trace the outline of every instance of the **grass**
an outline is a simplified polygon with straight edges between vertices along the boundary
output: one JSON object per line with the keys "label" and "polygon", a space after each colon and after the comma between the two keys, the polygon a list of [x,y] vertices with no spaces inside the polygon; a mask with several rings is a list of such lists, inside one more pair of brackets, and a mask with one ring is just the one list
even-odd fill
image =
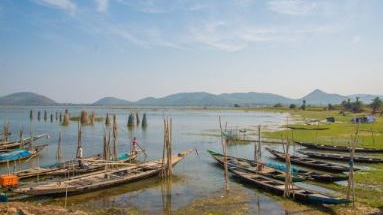
{"label": "grass", "polygon": [[[269,108],[263,108],[260,110],[282,112],[287,112],[293,115],[295,123],[288,126],[304,128],[313,128],[313,125],[306,125],[303,123],[312,120],[321,120],[319,127],[327,127],[330,129],[324,130],[304,130],[298,129],[277,131],[273,132],[267,132],[263,134],[264,138],[279,139],[283,136],[287,136],[292,137],[295,141],[299,141],[317,143],[323,143],[331,145],[346,145],[352,141],[352,137],[355,133],[357,125],[350,122],[353,116],[370,115],[369,110],[359,114],[347,113],[346,115],[340,114],[340,110],[334,111],[329,111],[321,109],[296,110]],[[383,209],[383,164],[362,164],[369,167],[369,170],[359,171],[355,173],[356,191],[356,202]],[[376,116],[377,119],[375,123],[370,123],[360,124],[358,147],[362,147],[383,148],[383,117]],[[345,186],[334,184],[319,184],[321,186],[336,190],[345,196],[347,191]],[[336,118],[336,123],[329,123],[323,122],[324,118],[332,116]],[[372,155],[373,156],[383,157],[381,154],[377,155]]]}

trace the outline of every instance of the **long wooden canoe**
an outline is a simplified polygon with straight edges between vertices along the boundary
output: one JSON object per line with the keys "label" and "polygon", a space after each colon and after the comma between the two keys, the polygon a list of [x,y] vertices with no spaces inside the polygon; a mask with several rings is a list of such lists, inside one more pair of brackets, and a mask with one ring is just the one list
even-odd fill
{"label": "long wooden canoe", "polygon": [[[352,149],[348,146],[337,146],[321,144],[308,143],[300,142],[295,141],[295,143],[303,146],[310,149],[319,150],[338,151],[346,152],[350,152],[350,149]],[[383,149],[374,148],[370,148],[356,147],[355,150],[355,152],[369,153],[383,153]]]}
{"label": "long wooden canoe", "polygon": [[[351,160],[350,155],[342,154],[324,153],[299,151],[299,153],[307,156],[310,157],[328,160],[347,161],[347,162]],[[362,156],[354,156],[353,159],[354,162],[361,163],[383,163],[383,159],[378,158],[374,158]]]}
{"label": "long wooden canoe", "polygon": [[[13,149],[20,148],[22,144],[20,140],[15,141],[5,142],[0,143],[0,153],[8,152],[8,151]],[[40,139],[45,137],[49,138],[49,134],[39,134],[41,135],[37,135],[33,136],[33,141],[36,141]],[[29,145],[32,141],[32,137],[26,137],[28,138],[24,138],[24,146]]]}
{"label": "long wooden canoe", "polygon": [[[309,180],[321,182],[328,183],[339,181],[343,181],[348,180],[349,176],[345,174],[339,174],[327,173],[302,169],[294,166],[293,165],[292,170],[293,175],[298,175],[302,177],[304,177]],[[284,164],[279,164],[271,162],[269,162],[265,164],[265,165],[284,171],[286,171],[286,165]]]}
{"label": "long wooden canoe", "polygon": [[[351,169],[349,167],[336,164],[317,160],[309,158],[290,155],[290,159],[291,163],[294,163],[298,165],[309,167],[311,168],[329,172],[334,172],[338,173],[345,172],[349,171]],[[268,151],[278,159],[284,161],[285,161],[285,154],[281,152],[267,148],[265,149]],[[360,169],[354,168],[354,169],[355,171]]]}
{"label": "long wooden canoe", "polygon": [[[247,159],[238,158],[230,156],[227,156],[228,164],[230,168],[232,167],[245,169],[250,172],[256,173],[262,175],[279,180],[284,181],[286,177],[286,172],[273,168],[267,166],[261,163],[256,163]],[[224,155],[210,150],[207,150],[210,155],[219,163],[222,168],[224,164]],[[302,181],[306,178],[303,178],[299,176],[293,176],[293,181],[296,182]]]}
{"label": "long wooden canoe", "polygon": [[[245,181],[250,184],[254,185],[258,188],[268,191],[281,196],[284,194],[285,184],[284,182],[280,181],[270,178],[257,174],[252,173],[242,169],[233,169],[232,171],[235,175],[237,177]],[[330,197],[330,196],[319,193],[302,188],[296,185],[293,185],[293,189],[290,189],[289,196],[295,200],[315,204],[344,204],[351,203],[351,201],[346,199]]]}
{"label": "long wooden canoe", "polygon": [[[141,180],[159,175],[164,168],[162,160],[147,162],[137,165],[133,164],[127,167],[101,171],[71,178],[60,181],[40,183],[35,184],[14,189],[13,192],[29,195],[38,196],[49,195],[47,196],[74,195],[89,192],[128,183],[134,181]],[[193,151],[190,149],[172,156],[172,165],[175,165]]]}
{"label": "long wooden canoe", "polygon": [[24,160],[35,156],[41,152],[41,151],[49,145],[46,144],[44,145],[35,146],[30,149],[15,149],[6,153],[4,153],[0,154],[0,164],[3,164],[8,162]]}
{"label": "long wooden canoe", "polygon": [[[348,176],[344,174],[337,174],[327,173],[309,170],[305,170],[294,166],[293,168],[292,166],[292,173],[294,176],[309,180],[328,183],[339,181],[343,181],[348,179]],[[266,162],[268,163],[263,163],[265,166],[285,172],[286,168],[285,164],[278,164],[271,162]],[[240,160],[241,162],[245,162],[249,164],[249,165],[253,165],[254,161],[247,159],[229,156],[226,157],[231,158],[232,158]],[[208,149],[208,153],[212,155],[223,156],[222,154],[209,150]]]}
{"label": "long wooden canoe", "polygon": [[[35,177],[40,176],[38,177],[51,176],[64,176],[69,174],[72,175],[77,175],[89,173],[94,172],[100,170],[104,168],[104,163],[96,162],[101,160],[102,158],[101,154],[85,157],[83,162],[85,167],[79,168],[78,161],[74,159],[59,163],[55,163],[50,165],[43,166],[22,170],[15,173],[20,179],[26,179]],[[123,153],[125,154],[120,155],[119,160],[114,163],[124,163],[129,162],[135,160],[138,154],[137,152],[133,152],[129,154]]]}

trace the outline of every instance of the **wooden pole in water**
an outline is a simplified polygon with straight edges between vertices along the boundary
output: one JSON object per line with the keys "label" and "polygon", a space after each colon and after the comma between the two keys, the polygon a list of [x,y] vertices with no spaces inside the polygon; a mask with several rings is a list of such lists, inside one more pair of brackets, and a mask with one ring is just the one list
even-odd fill
{"label": "wooden pole in water", "polygon": [[[293,186],[291,172],[291,165],[289,152],[289,148],[290,142],[288,137],[286,143],[285,155],[286,169],[285,187],[284,193],[284,197],[289,197],[290,195],[290,190],[293,190]],[[285,149],[285,146],[283,146],[284,147]],[[293,194],[294,196],[294,193]]]}
{"label": "wooden pole in water", "polygon": [[62,137],[62,132],[59,132],[58,146],[57,150],[56,159],[57,163],[60,163],[62,160],[62,151],[61,147]]}
{"label": "wooden pole in water", "polygon": [[23,129],[21,126],[19,133],[20,147],[20,148],[24,148],[24,140],[23,133]]}
{"label": "wooden pole in water", "polygon": [[113,157],[116,162],[118,159],[117,143],[118,131],[118,127],[116,117],[115,113],[113,116]]}
{"label": "wooden pole in water", "polygon": [[261,148],[262,144],[261,139],[261,125],[259,125],[258,128],[258,151],[257,149],[258,155],[258,161],[261,162],[262,160],[262,155]]}
{"label": "wooden pole in water", "polygon": [[3,134],[4,138],[4,142],[8,142],[9,140],[9,123],[6,121],[4,121],[3,131],[5,132]]}
{"label": "wooden pole in water", "polygon": [[108,112],[106,115],[105,123],[106,127],[110,127],[110,120]]}
{"label": "wooden pole in water", "polygon": [[44,110],[44,121],[47,121],[47,112],[48,111]]}
{"label": "wooden pole in water", "polygon": [[146,113],[143,114],[142,125],[141,123],[142,128],[146,128],[148,124],[147,125],[147,120]]}
{"label": "wooden pole in water", "polygon": [[30,118],[31,122],[33,119],[33,110],[31,108],[30,112],[30,116],[29,114]]}
{"label": "wooden pole in water", "polygon": [[224,136],[224,132],[222,128],[221,118],[219,115],[219,123],[221,134],[221,143],[223,148],[224,158],[224,169],[225,185],[225,189],[227,193],[229,191],[228,180],[228,173],[227,156],[227,151],[226,146],[227,148],[226,138]]}
{"label": "wooden pole in water", "polygon": [[354,160],[355,150],[356,144],[358,140],[359,130],[359,124],[358,122],[356,129],[354,137],[352,143],[351,142],[350,159],[349,163],[350,167],[349,176],[347,190],[347,199],[351,200],[352,197],[353,207],[355,207],[355,192],[354,183],[355,185],[354,176]]}

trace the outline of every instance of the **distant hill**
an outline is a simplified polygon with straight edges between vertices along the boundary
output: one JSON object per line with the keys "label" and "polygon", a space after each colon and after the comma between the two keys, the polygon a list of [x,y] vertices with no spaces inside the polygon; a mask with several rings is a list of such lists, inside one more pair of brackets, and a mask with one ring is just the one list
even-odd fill
{"label": "distant hill", "polygon": [[315,105],[320,105],[324,106],[330,104],[328,103],[335,104],[339,104],[343,101],[348,99],[348,97],[337,94],[332,94],[324,92],[318,89],[317,89],[305,96],[301,99],[299,100],[306,100],[307,105],[308,104]]}
{"label": "distant hill", "polygon": [[[347,96],[336,94],[327,93],[318,89],[314,90],[314,91],[299,99],[294,99],[271,93],[259,93],[255,92],[241,93],[233,93],[217,94],[219,95],[203,92],[196,92],[178,93],[159,98],[149,97],[133,102],[113,97],[105,97],[91,104],[92,105],[108,106],[119,105],[146,106],[232,106],[236,104],[242,106],[273,105],[280,103],[285,105],[294,104],[300,105],[304,99],[308,105],[316,105],[327,106],[329,103],[334,104],[339,104],[343,101],[349,98],[354,102],[356,97],[359,97],[361,101],[367,104],[371,102],[378,95],[364,94],[356,94]],[[2,97],[0,97],[0,105],[63,105],[44,96],[28,92],[23,92],[19,93],[16,93]],[[383,100],[383,96],[380,96]]]}
{"label": "distant hill", "polygon": [[57,105],[58,103],[48,97],[33,93],[29,92],[20,92],[1,97],[0,98],[0,105],[47,105]]}
{"label": "distant hill", "polygon": [[192,93],[179,93],[156,99],[156,98],[151,97],[140,100],[135,103],[137,105],[150,105],[154,106],[158,105],[173,106],[224,106],[229,104],[231,103],[225,100],[216,95],[203,92],[194,92]]}
{"label": "distant hill", "polygon": [[106,106],[109,105],[129,105],[133,103],[131,102],[126,100],[120,99],[113,97],[105,97],[91,104],[94,105]]}
{"label": "distant hill", "polygon": [[269,93],[262,93],[251,92],[247,93],[239,93],[221,94],[217,96],[222,99],[223,99],[229,103],[227,104],[253,105],[273,105],[278,103],[287,104],[293,103],[297,102],[293,99],[278,95]]}

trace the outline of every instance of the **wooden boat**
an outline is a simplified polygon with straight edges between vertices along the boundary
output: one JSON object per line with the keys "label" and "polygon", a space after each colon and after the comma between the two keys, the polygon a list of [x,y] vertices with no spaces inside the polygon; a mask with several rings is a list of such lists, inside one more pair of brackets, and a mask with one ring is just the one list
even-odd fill
{"label": "wooden boat", "polygon": [[[20,148],[22,144],[20,140],[18,140],[16,141],[4,142],[0,143],[0,153],[9,152],[10,149]],[[42,134],[34,136],[33,135],[33,140],[32,137],[24,138],[24,146],[29,145],[31,142],[36,141],[40,139],[45,137],[49,138],[49,135],[47,134]]]}
{"label": "wooden boat", "polygon": [[[280,181],[267,177],[257,174],[252,173],[242,169],[233,169],[232,171],[236,177],[243,180],[250,184],[254,185],[258,188],[268,191],[281,196],[284,194],[285,184],[284,182]],[[351,203],[351,201],[346,199],[330,197],[330,196],[319,193],[302,188],[296,185],[289,191],[289,196],[295,200],[309,203],[318,204],[344,204]]]}
{"label": "wooden boat", "polygon": [[330,128],[328,127],[319,127],[315,126],[307,127],[286,126],[288,128],[294,130],[311,130],[316,131],[316,130],[318,131],[323,130],[327,130]]}
{"label": "wooden boat", "polygon": [[[338,172],[336,173],[346,172],[350,170],[350,168],[345,166],[340,165],[322,161],[311,159],[309,158],[290,155],[290,159],[291,163],[294,163],[298,165],[309,167],[311,168],[329,172]],[[266,148],[267,152],[268,151],[278,159],[284,161],[285,161],[285,154],[269,148]],[[360,169],[354,168],[354,169],[355,171]]]}
{"label": "wooden boat", "polygon": [[0,164],[6,163],[8,162],[24,160],[35,156],[39,154],[42,150],[48,146],[46,143],[45,145],[43,145],[35,146],[30,149],[17,149],[10,151],[9,152],[0,154]]}
{"label": "wooden boat", "polygon": [[[273,168],[267,166],[261,163],[256,163],[253,161],[246,159],[238,158],[230,156],[227,156],[228,163],[229,169],[232,167],[245,169],[250,172],[256,173],[262,175],[282,181],[285,180],[286,174],[286,172]],[[210,155],[219,163],[221,167],[224,165],[224,155],[210,150],[207,150]],[[299,176],[293,176],[293,181],[297,182],[302,181],[306,179]]]}
{"label": "wooden boat", "polygon": [[[37,196],[42,196],[47,195],[51,196],[68,195],[74,195],[93,191],[128,183],[134,181],[141,180],[159,175],[164,168],[162,159],[155,161],[147,162],[140,164],[131,164],[126,167],[101,171],[75,177],[61,181],[48,182],[31,185],[14,189],[13,192],[23,194]],[[193,151],[190,149],[172,156],[172,165],[175,165]]]}
{"label": "wooden boat", "polygon": [[[73,175],[77,175],[89,173],[94,172],[100,170],[104,168],[104,163],[93,163],[101,160],[102,158],[101,154],[90,156],[83,158],[85,167],[81,169],[78,164],[78,161],[74,159],[59,163],[56,163],[49,165],[22,170],[15,173],[21,180],[35,177],[40,176],[38,177],[51,176],[64,176],[69,174]],[[119,159],[114,163],[124,163],[129,162],[135,160],[138,154],[137,152],[133,152],[129,154],[125,153],[120,155]]]}
{"label": "wooden boat", "polygon": [[[350,149],[352,149],[348,146],[337,146],[321,144],[308,143],[300,142],[295,141],[295,143],[310,149],[319,150],[338,151],[346,152],[350,152]],[[355,152],[368,153],[383,153],[383,149],[373,148],[368,148],[356,147],[355,150]]]}
{"label": "wooden boat", "polygon": [[[337,174],[327,173],[301,169],[294,166],[292,168],[292,174],[294,175],[298,175],[307,179],[310,180],[321,182],[329,183],[338,181],[342,181],[347,180],[349,176],[344,174]],[[270,162],[269,162],[264,165],[283,171],[286,171],[286,165],[284,164],[277,164]]]}
{"label": "wooden boat", "polygon": [[[330,182],[343,181],[348,179],[348,176],[344,174],[335,174],[320,172],[308,170],[300,169],[302,168],[292,167],[292,174],[297,177],[304,179],[321,182],[330,183]],[[266,162],[268,163],[263,163],[265,166],[285,172],[286,168],[285,164],[277,164],[270,162]],[[229,158],[233,158],[238,159],[242,162],[246,162],[250,165],[254,164],[254,161],[248,159],[240,158],[230,156],[226,156]],[[215,151],[208,150],[208,153],[212,155],[223,156],[222,154],[214,152]]]}
{"label": "wooden boat", "polygon": [[[347,162],[351,160],[350,155],[342,154],[325,153],[309,152],[299,151],[299,153],[307,156],[310,157],[328,160],[347,161]],[[383,159],[378,158],[374,158],[362,156],[354,156],[353,158],[354,162],[363,163],[383,163]]]}

